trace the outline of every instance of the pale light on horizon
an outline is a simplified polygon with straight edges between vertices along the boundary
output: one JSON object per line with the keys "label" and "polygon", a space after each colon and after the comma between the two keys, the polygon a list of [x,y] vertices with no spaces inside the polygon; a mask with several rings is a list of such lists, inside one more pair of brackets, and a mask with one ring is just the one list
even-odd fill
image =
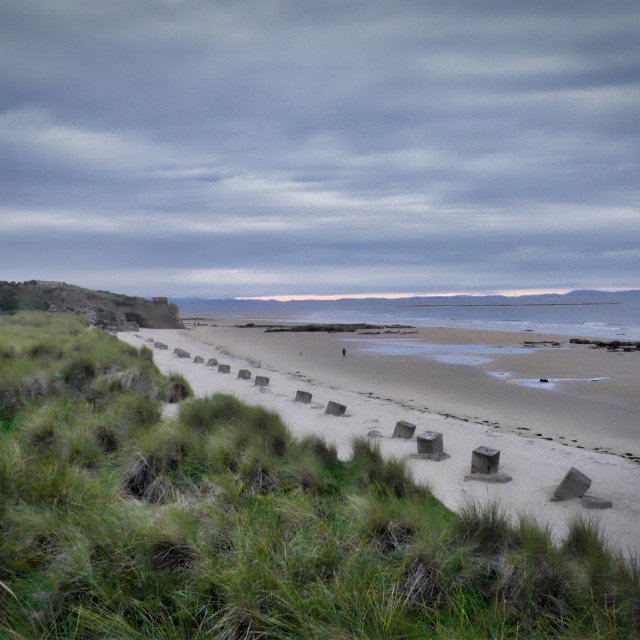
{"label": "pale light on horizon", "polygon": [[[311,294],[259,296],[247,297],[236,297],[235,300],[252,301],[277,301],[281,302],[296,301],[335,301],[345,299],[367,299],[371,298],[392,299],[403,299],[416,297],[433,298],[443,298],[460,296],[473,297],[482,297],[494,295],[509,297],[518,297],[528,295],[556,294],[560,295],[568,293],[573,289],[532,289],[510,290],[492,290],[480,292],[467,292],[463,291],[439,293],[382,293],[348,294],[315,295]],[[609,289],[606,291],[620,291],[624,289]]]}

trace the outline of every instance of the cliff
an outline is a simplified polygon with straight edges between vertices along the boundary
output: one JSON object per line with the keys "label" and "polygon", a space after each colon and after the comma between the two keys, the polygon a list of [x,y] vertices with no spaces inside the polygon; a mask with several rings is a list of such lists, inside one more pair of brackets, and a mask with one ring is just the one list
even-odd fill
{"label": "cliff", "polygon": [[32,280],[25,282],[0,282],[0,312],[8,312],[20,310],[45,310],[53,312],[72,312],[82,314],[94,325],[113,331],[136,330],[140,327],[153,328],[182,328],[179,316],[179,308],[174,304],[168,304],[167,298],[156,298],[152,300],[104,291],[96,291],[60,282]]}

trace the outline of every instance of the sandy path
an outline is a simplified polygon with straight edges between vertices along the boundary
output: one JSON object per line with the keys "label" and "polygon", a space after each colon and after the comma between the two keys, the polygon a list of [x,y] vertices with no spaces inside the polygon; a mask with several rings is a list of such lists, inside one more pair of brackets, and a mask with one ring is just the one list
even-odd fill
{"label": "sandy path", "polygon": [[[497,499],[513,513],[529,513],[542,522],[549,522],[557,536],[562,535],[570,518],[576,514],[594,515],[600,519],[610,543],[624,550],[640,552],[640,465],[623,458],[573,446],[569,438],[580,422],[580,416],[572,421],[553,413],[564,405],[567,416],[574,417],[567,405],[576,410],[585,402],[577,395],[499,384],[510,392],[496,395],[496,379],[482,368],[447,365],[416,357],[395,358],[358,352],[351,344],[346,359],[341,357],[336,336],[323,334],[265,334],[260,331],[218,327],[188,331],[141,329],[143,338],[152,337],[169,345],[169,351],[154,350],[154,359],[163,372],[178,371],[189,380],[197,394],[230,393],[247,402],[278,412],[294,434],[316,433],[337,444],[341,458],[349,455],[351,437],[376,429],[384,435],[379,441],[385,454],[403,457],[416,452],[416,442],[390,438],[397,420],[405,420],[417,425],[416,433],[426,430],[443,432],[445,450],[451,457],[443,462],[408,461],[416,478],[429,484],[437,497],[450,508],[456,509],[465,498]],[[612,500],[615,508],[604,511],[585,511],[577,499],[557,504],[548,501],[554,488],[571,466],[577,467],[594,481],[589,493]],[[484,445],[501,450],[500,470],[513,476],[513,481],[502,485],[465,481],[473,448]],[[555,414],[553,441],[518,435],[517,428],[533,420],[539,429],[546,416]],[[262,391],[250,381],[236,379],[241,367],[271,378],[269,388]],[[216,358],[231,365],[231,374],[219,374],[216,369],[192,362],[195,355]],[[346,415],[339,418],[323,414],[329,399],[348,406]],[[313,392],[313,402],[308,406],[293,401],[297,389]],[[591,436],[583,431],[576,434],[594,446],[607,430]],[[118,336],[139,347],[144,341],[129,332]],[[172,354],[176,346],[191,352],[191,359],[181,359]],[[531,399],[532,392],[543,398],[536,416]],[[503,366],[505,361],[487,363],[486,367]],[[495,415],[503,421],[500,425],[494,421]]]}

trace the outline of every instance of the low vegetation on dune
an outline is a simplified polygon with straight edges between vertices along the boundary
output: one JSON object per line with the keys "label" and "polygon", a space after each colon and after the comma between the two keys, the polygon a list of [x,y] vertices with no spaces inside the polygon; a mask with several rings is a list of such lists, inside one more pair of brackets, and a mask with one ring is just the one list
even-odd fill
{"label": "low vegetation on dune", "polygon": [[548,530],[523,517],[514,525],[497,504],[468,504],[457,515],[444,508],[424,486],[415,485],[402,461],[384,459],[378,447],[366,439],[354,440],[351,459],[340,461],[334,448],[316,436],[295,440],[277,415],[224,395],[184,400],[175,419],[162,418],[162,404],[190,394],[185,379],[160,375],[147,348],[136,349],[103,332],[89,328],[77,317],[33,312],[0,319],[0,637],[145,639],[358,638],[628,638],[640,635],[640,568],[607,549],[595,521],[576,520],[563,542],[554,545]]}

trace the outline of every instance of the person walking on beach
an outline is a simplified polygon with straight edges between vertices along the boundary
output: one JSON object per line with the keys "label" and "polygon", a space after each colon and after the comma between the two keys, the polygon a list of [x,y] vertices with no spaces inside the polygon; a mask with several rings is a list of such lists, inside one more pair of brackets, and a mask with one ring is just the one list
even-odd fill
{"label": "person walking on beach", "polygon": [[346,355],[346,348],[343,348],[342,351],[342,356],[345,357]]}

